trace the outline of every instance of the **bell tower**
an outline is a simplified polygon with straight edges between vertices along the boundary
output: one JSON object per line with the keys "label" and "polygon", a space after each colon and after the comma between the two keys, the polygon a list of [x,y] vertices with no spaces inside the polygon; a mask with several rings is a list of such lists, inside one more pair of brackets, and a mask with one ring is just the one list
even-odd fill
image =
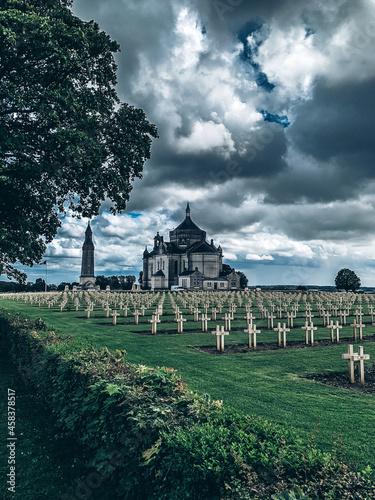
{"label": "bell tower", "polygon": [[82,247],[82,260],[80,281],[80,285],[84,288],[95,288],[96,278],[94,274],[94,246],[92,238],[92,230],[89,221],[85,234],[85,240]]}

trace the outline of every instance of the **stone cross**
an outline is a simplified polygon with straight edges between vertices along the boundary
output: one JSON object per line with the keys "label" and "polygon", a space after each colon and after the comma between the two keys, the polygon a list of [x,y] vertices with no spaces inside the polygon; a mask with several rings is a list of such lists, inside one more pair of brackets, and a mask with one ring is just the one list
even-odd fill
{"label": "stone cross", "polygon": [[326,328],[329,328],[330,330],[331,341],[333,344],[334,340],[334,332],[336,329],[336,336],[337,344],[339,341],[339,329],[342,328],[342,327],[337,320],[335,324],[334,325],[333,320],[330,320],[330,323],[326,325]]}
{"label": "stone cross", "polygon": [[158,322],[160,322],[160,315],[158,307],[157,309],[156,307],[154,315]]}
{"label": "stone cross", "polygon": [[183,333],[183,322],[184,322],[187,320],[183,318],[182,315],[179,315],[175,320],[177,323],[178,329],[178,333]]}
{"label": "stone cross", "polygon": [[373,326],[374,321],[373,316],[374,316],[374,312],[373,307],[372,305],[368,307],[368,312],[371,317],[371,322]]}
{"label": "stone cross", "polygon": [[287,312],[286,314],[288,327],[292,328],[293,326],[293,319],[294,317],[293,312]]}
{"label": "stone cross", "polygon": [[152,319],[147,321],[150,323],[151,323],[151,333],[156,335],[157,331],[157,324],[161,322],[160,321],[156,314],[154,315],[152,315]]}
{"label": "stone cross", "polygon": [[362,306],[358,306],[355,312],[356,317],[357,321],[357,322],[361,322],[361,320],[363,315],[362,308],[363,310]]}
{"label": "stone cross", "polygon": [[272,329],[278,333],[278,345],[280,348],[281,344],[281,334],[283,330],[281,326],[281,324],[279,321],[277,324],[277,328],[274,328]]}
{"label": "stone cross", "polygon": [[[332,325],[331,335],[333,334],[336,329],[336,343],[339,343],[339,330],[342,328],[342,324],[341,326],[337,320],[333,326]],[[332,340],[332,335],[331,338]],[[332,341],[333,343],[333,340]]]}
{"label": "stone cross", "polygon": [[200,310],[199,312],[198,308],[194,308],[194,321],[197,322],[199,321],[199,316]]}
{"label": "stone cross", "polygon": [[255,319],[255,316],[253,316],[251,311],[247,312],[245,317],[243,318],[246,319],[248,327],[253,325],[253,319]]}
{"label": "stone cross", "polygon": [[313,314],[312,316],[311,310],[307,310],[305,311],[305,315],[306,323],[308,319],[311,324],[312,319],[314,316]]}
{"label": "stone cross", "polygon": [[364,374],[364,361],[370,359],[370,355],[366,354],[366,356],[363,352],[363,346],[359,346],[358,349],[359,350],[358,354],[354,354],[353,356],[353,360],[355,361],[359,361],[360,365],[360,383],[362,386],[365,385]]}
{"label": "stone cross", "polygon": [[353,345],[348,345],[348,353],[342,354],[342,359],[348,359],[349,375],[351,384],[352,383],[354,383],[354,357],[359,353],[354,353],[353,350]]}
{"label": "stone cross", "polygon": [[109,317],[110,308],[108,304],[107,304],[105,309],[106,313],[106,318],[110,318]]}
{"label": "stone cross", "polygon": [[323,313],[323,326],[327,326],[330,320],[330,314],[327,310],[327,312]]}
{"label": "stone cross", "polygon": [[342,310],[340,310],[339,314],[340,320],[341,318],[342,325],[346,325],[346,318],[348,315],[346,311]]}
{"label": "stone cross", "polygon": [[91,308],[89,305],[85,310],[86,312],[86,316],[88,320],[90,318]]}
{"label": "stone cross", "polygon": [[363,328],[365,328],[365,326],[362,322],[360,318],[360,321],[357,326],[358,326],[359,332],[359,336],[360,340],[362,340],[363,334]]}
{"label": "stone cross", "polygon": [[[261,333],[261,331],[256,329],[256,325],[254,323],[253,325],[249,325],[247,330],[244,330],[245,333],[248,333],[248,344],[249,348],[251,348],[253,342],[254,350],[256,350],[257,343],[257,339],[256,337],[257,333]],[[253,341],[252,343],[252,339],[253,337]]]}
{"label": "stone cross", "polygon": [[211,314],[211,319],[214,321],[216,321],[217,309],[216,307],[212,307]]}
{"label": "stone cross", "polygon": [[269,312],[267,316],[267,325],[268,329],[273,329],[274,327],[274,323],[275,315],[274,317],[273,312]]}
{"label": "stone cross", "polygon": [[309,342],[309,333],[310,331],[311,341],[311,346],[315,345],[314,344],[314,331],[317,330],[317,327],[313,325],[313,323],[311,320],[309,325],[306,319],[305,326],[301,327],[301,329],[305,330],[305,342],[308,346]]}
{"label": "stone cross", "polygon": [[210,320],[207,315],[208,314],[202,314],[201,318],[202,326],[202,332],[207,332],[207,324]]}
{"label": "stone cross", "polygon": [[229,331],[231,330],[231,315],[227,313],[225,313],[224,317],[221,319],[224,319],[225,323],[225,329]]}
{"label": "stone cross", "polygon": [[113,310],[112,315],[113,321],[112,319],[113,325],[115,325],[117,324],[117,316],[119,315],[116,310]]}
{"label": "stone cross", "polygon": [[358,324],[356,319],[354,319],[352,324],[349,326],[353,327],[353,338],[356,342],[357,338],[357,329],[359,325]]}
{"label": "stone cross", "polygon": [[128,310],[128,306],[127,303],[124,307],[123,312],[124,312],[123,316],[126,317],[127,317]]}
{"label": "stone cross", "polygon": [[139,309],[135,309],[134,314],[134,320],[136,325],[138,325],[139,320],[139,316],[140,314],[138,310]]}
{"label": "stone cross", "polygon": [[221,328],[218,324],[216,327],[216,330],[211,332],[214,335],[216,335],[217,343],[217,350],[223,352],[224,352],[224,341],[225,335],[229,335],[229,332],[228,332],[224,330],[224,326],[221,326]]}

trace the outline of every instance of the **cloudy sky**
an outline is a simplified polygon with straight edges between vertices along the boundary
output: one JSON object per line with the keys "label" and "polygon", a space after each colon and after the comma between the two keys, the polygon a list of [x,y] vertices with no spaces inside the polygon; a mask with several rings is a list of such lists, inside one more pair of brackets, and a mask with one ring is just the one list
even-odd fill
{"label": "cloudy sky", "polygon": [[[104,207],[92,223],[96,248],[96,274],[139,274],[144,246],[150,245],[157,229],[167,240],[169,232],[183,220],[186,202],[190,201],[193,220],[207,232],[207,237],[223,247],[225,262],[246,273],[250,284],[331,284],[340,267],[349,267],[357,273],[365,286],[375,285],[375,145],[374,122],[375,100],[375,0],[186,0],[75,0],[73,11],[84,20],[96,20],[104,30],[120,43],[122,52],[118,54],[118,92],[121,99],[145,110],[149,120],[157,125],[160,138],[154,141],[151,160],[146,163],[143,181],[136,180],[126,214],[111,216]],[[86,221],[64,217],[62,229],[47,251],[49,282],[79,280],[80,258]],[[30,280],[45,275],[38,265],[28,272]]]}

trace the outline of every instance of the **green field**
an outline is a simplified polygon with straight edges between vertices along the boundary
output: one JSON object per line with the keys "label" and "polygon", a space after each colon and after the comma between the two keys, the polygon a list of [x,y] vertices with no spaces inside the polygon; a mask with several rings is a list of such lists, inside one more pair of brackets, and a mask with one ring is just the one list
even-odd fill
{"label": "green field", "polygon": [[[96,347],[107,346],[110,350],[127,349],[127,361],[152,366],[174,367],[191,389],[203,393],[208,393],[214,400],[223,400],[224,404],[238,410],[259,416],[291,428],[308,444],[314,435],[315,441],[322,449],[331,450],[333,441],[341,437],[344,459],[348,462],[355,462],[355,468],[360,470],[369,465],[375,467],[375,396],[323,384],[303,377],[307,375],[337,372],[347,373],[347,362],[341,359],[341,355],[347,351],[347,343],[353,343],[352,336],[353,328],[346,326],[340,332],[341,339],[339,344],[294,349],[290,348],[255,352],[246,349],[242,352],[217,354],[200,350],[199,347],[216,346],[216,337],[210,333],[217,324],[224,325],[223,321],[209,321],[208,333],[201,332],[201,322],[192,322],[193,318],[187,309],[183,311],[186,321],[183,334],[178,334],[168,294],[164,303],[164,311],[157,335],[151,335],[150,319],[155,309],[155,304],[146,311],[144,317],[140,316],[138,325],[134,325],[134,317],[128,313],[128,317],[118,316],[116,326],[112,326],[112,317],[107,318],[102,307],[97,303],[88,320],[82,306],[76,312],[71,297],[61,313],[57,303],[49,309],[44,305],[32,305],[0,298],[0,307],[19,312],[32,319],[41,317],[58,332],[70,333],[73,338]],[[242,331],[246,328],[245,307],[238,307],[232,322],[232,330],[225,340],[226,345],[237,344],[246,347],[248,335]],[[258,348],[264,343],[276,343],[277,333],[267,329],[267,321],[259,318],[258,309],[254,306],[253,311],[257,317],[256,323],[261,332],[258,336]],[[287,341],[304,341],[304,333],[300,328],[305,322],[302,307],[294,321],[295,328],[287,335]],[[323,321],[314,310],[313,303],[314,324],[319,327],[315,334],[315,339],[329,339],[329,330],[323,326]],[[365,324],[364,335],[369,338],[375,334],[375,327],[370,325],[370,316],[364,315]],[[366,353],[375,361],[375,342],[367,341],[363,344]],[[275,327],[278,321],[286,322],[285,317],[275,320]],[[347,321],[353,322],[353,315]]]}

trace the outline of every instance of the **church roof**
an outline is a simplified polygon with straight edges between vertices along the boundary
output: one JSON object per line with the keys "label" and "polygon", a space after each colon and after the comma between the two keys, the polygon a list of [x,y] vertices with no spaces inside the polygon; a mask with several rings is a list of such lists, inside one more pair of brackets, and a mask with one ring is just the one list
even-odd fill
{"label": "church roof", "polygon": [[205,241],[201,242],[198,242],[194,244],[188,249],[189,253],[213,253],[217,254],[219,252],[218,251]]}
{"label": "church roof", "polygon": [[[181,254],[185,253],[185,250],[178,248],[174,243],[166,242],[165,241],[164,245],[166,249],[166,254]],[[152,257],[158,255],[158,251],[154,250],[151,251],[146,254],[142,254],[146,257]]]}
{"label": "church roof", "polygon": [[208,282],[215,281],[227,281],[229,280],[225,277],[218,277],[212,278],[206,277],[205,276],[204,281],[210,281]]}
{"label": "church roof", "polygon": [[167,249],[167,253],[171,253],[173,254],[178,253],[176,254],[181,254],[185,252],[185,250],[181,249],[176,245],[174,243],[168,242],[166,243]]}
{"label": "church roof", "polygon": [[156,274],[155,272],[153,276],[158,276],[165,277],[165,275],[163,271],[161,270],[157,271]]}
{"label": "church roof", "polygon": [[183,222],[174,230],[176,231],[187,230],[202,231],[191,219],[191,218],[187,216]]}
{"label": "church roof", "polygon": [[194,273],[196,271],[187,270],[182,272],[178,275],[181,276],[188,276]]}
{"label": "church roof", "polygon": [[183,222],[173,230],[176,231],[187,231],[185,230],[192,231],[197,231],[204,232],[191,220],[190,215],[190,208],[189,203],[187,203],[186,212],[186,216]]}

